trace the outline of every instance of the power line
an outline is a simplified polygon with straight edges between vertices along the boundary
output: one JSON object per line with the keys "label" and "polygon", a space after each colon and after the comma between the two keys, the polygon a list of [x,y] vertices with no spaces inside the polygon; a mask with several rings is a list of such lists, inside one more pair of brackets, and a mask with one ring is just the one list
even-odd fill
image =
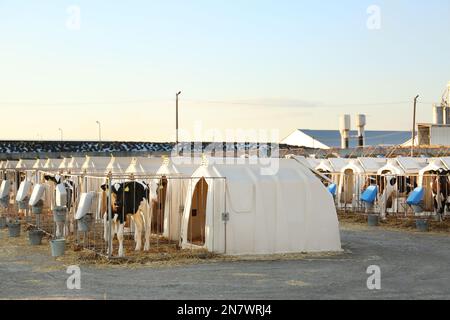
{"label": "power line", "polygon": [[[309,102],[305,101],[306,102],[291,100],[293,101],[283,101],[283,100],[271,102],[252,102],[238,101],[216,100],[201,100],[185,99],[186,102],[202,104],[219,104],[234,105],[263,106],[282,107],[287,105],[293,107],[302,105],[304,107],[318,108],[329,107],[341,107],[364,106],[381,106],[394,105],[409,104],[409,101],[386,102],[362,103],[350,103],[330,104]],[[140,100],[125,100],[103,101],[78,101],[42,102],[20,101],[0,101],[0,106],[71,106],[94,105],[111,105],[134,104],[143,104],[159,102],[171,102],[170,99],[144,99]],[[418,102],[421,104],[433,104],[426,102]]]}

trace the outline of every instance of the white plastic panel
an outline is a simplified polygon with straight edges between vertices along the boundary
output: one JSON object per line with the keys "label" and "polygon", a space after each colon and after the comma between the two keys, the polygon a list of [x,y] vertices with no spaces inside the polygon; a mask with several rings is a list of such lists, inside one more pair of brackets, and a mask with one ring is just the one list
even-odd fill
{"label": "white plastic panel", "polygon": [[75,216],[75,219],[78,220],[82,219],[89,211],[91,209],[92,203],[94,196],[94,192],[89,192],[91,193],[82,193],[81,195],[79,204],[78,209]]}
{"label": "white plastic panel", "polygon": [[56,186],[55,197],[55,202],[56,206],[61,207],[62,207],[66,206],[67,202],[67,198],[68,196],[67,191],[64,185],[65,184],[59,184]]}
{"label": "white plastic panel", "polygon": [[42,184],[37,184],[33,189],[33,191],[30,198],[29,204],[30,206],[34,206],[43,198],[45,191],[45,186],[41,185]]}
{"label": "white plastic panel", "polygon": [[9,180],[3,180],[0,187],[0,199],[3,199],[9,196],[11,183],[10,182]]}
{"label": "white plastic panel", "polygon": [[19,202],[24,201],[29,194],[31,190],[32,184],[30,181],[23,181],[20,185],[16,198],[16,201]]}

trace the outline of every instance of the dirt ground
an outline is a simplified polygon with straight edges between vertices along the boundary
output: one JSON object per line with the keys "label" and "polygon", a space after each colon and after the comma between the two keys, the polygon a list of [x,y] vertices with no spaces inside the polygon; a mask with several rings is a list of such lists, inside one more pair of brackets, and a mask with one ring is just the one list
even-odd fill
{"label": "dirt ground", "polygon": [[[363,220],[359,221],[341,221],[341,236],[344,252],[312,255],[308,254],[247,257],[225,257],[217,255],[209,255],[204,252],[181,252],[177,258],[168,260],[165,254],[159,252],[137,261],[124,261],[96,259],[90,251],[75,251],[68,247],[65,257],[51,258],[48,239],[40,246],[32,247],[28,244],[27,235],[23,231],[20,238],[9,238],[6,230],[0,230],[0,299],[196,299],[359,299],[450,299],[450,272],[448,268],[450,261],[450,235],[442,232],[420,233],[413,229],[403,230],[396,226],[369,228]],[[367,288],[367,268],[372,265],[380,266],[382,289],[373,291]],[[79,265],[81,272],[81,290],[71,290],[67,288],[67,266]]]}

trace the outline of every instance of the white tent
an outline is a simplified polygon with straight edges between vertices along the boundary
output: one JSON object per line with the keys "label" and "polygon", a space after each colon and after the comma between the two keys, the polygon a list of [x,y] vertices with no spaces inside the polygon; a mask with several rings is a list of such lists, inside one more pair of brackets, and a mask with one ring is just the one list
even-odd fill
{"label": "white tent", "polygon": [[68,166],[70,162],[71,158],[65,158],[67,157],[63,158],[61,162],[59,163],[58,168],[61,171],[66,171],[68,170]]}
{"label": "white tent", "polygon": [[38,160],[35,160],[34,165],[33,163],[32,169],[34,169],[38,170],[43,168],[45,163],[46,162],[40,159],[36,159]]}
{"label": "white tent", "polygon": [[21,169],[25,170],[29,169],[33,169],[33,167],[36,162],[36,160],[22,159],[20,159],[17,164],[16,167],[16,169]]}
{"label": "white tent", "polygon": [[377,173],[379,175],[387,174],[398,175],[403,175],[405,174],[405,170],[400,166],[397,160],[398,159],[388,159],[386,164],[379,169]]}
{"label": "white tent", "polygon": [[420,170],[427,166],[428,164],[427,158],[421,158],[401,157],[396,158],[396,159],[398,163],[407,174],[418,174]]}
{"label": "white tent", "polygon": [[315,175],[301,164],[291,159],[277,159],[279,168],[277,174],[269,176],[261,175],[261,166],[248,164],[222,165],[203,165],[192,174],[193,180],[188,189],[181,229],[182,247],[204,248],[211,251],[237,255],[250,254],[265,254],[311,252],[340,251],[341,247],[337,215],[332,196]]}
{"label": "white tent", "polygon": [[328,160],[334,172],[338,173],[341,172],[344,167],[350,163],[351,159],[339,158],[329,158]]}
{"label": "white tent", "polygon": [[125,174],[127,169],[130,165],[132,158],[126,157],[112,157],[110,161],[106,168],[106,173],[119,174]]}
{"label": "white tent", "polygon": [[[157,175],[163,177],[167,183],[165,189],[162,194],[164,199],[158,199],[163,202],[163,209],[164,215],[157,220],[162,222],[163,236],[172,241],[178,241],[180,238],[180,230],[181,220],[186,200],[186,196],[189,186],[192,181],[191,177],[198,167],[199,160],[189,159],[189,161],[178,161],[172,162],[167,159],[157,171]],[[160,194],[158,198],[162,198]]]}
{"label": "white tent", "polygon": [[67,164],[66,164],[64,169],[68,172],[74,174],[81,173],[83,172],[82,167],[83,165],[86,161],[86,157],[73,157],[69,159]]}
{"label": "white tent", "polygon": [[127,175],[128,174],[141,175],[155,175],[156,173],[160,168],[162,164],[162,158],[156,158],[136,157],[132,158],[132,159],[130,164],[126,170]]}
{"label": "white tent", "polygon": [[419,171],[419,185],[422,185],[423,183],[423,179],[426,174],[432,171],[437,171],[441,169],[446,169],[446,167],[442,160],[440,159],[431,159],[431,160],[428,165]]}
{"label": "white tent", "polygon": [[[321,159],[320,159],[309,157],[305,158],[304,158],[309,165],[309,166],[311,169],[315,169],[321,162]],[[298,156],[294,156],[294,158],[298,158]]]}
{"label": "white tent", "polygon": [[387,163],[387,159],[385,158],[377,158],[360,157],[358,160],[360,164],[363,168],[366,173],[371,173],[376,174],[380,168],[382,168]]}
{"label": "white tent", "polygon": [[348,164],[341,168],[341,174],[339,179],[338,198],[338,204],[341,206],[352,205],[358,205],[358,201],[360,200],[360,196],[363,190],[362,190],[366,182],[365,171],[357,159],[351,159]]}
{"label": "white tent", "polygon": [[310,157],[299,156],[291,154],[290,154],[285,157],[287,159],[293,159],[300,163],[306,167],[312,170],[316,170],[316,167],[320,164],[322,160]]}
{"label": "white tent", "polygon": [[4,164],[4,168],[2,169],[14,169],[16,168],[19,161],[15,160],[6,160],[8,161]]}
{"label": "white tent", "polygon": [[320,172],[329,173],[334,173],[335,171],[328,159],[322,159],[322,160],[314,169]]}
{"label": "white tent", "polygon": [[442,158],[441,159],[442,162],[448,170],[450,170],[450,157],[444,157]]}
{"label": "white tent", "polygon": [[87,156],[84,162],[81,167],[82,171],[88,174],[103,174],[107,172],[107,168],[109,164],[112,160],[112,157],[93,157]]}
{"label": "white tent", "polygon": [[43,169],[51,170],[55,170],[59,169],[60,165],[64,162],[64,159],[52,159],[50,158],[46,160],[43,166]]}
{"label": "white tent", "polygon": [[434,205],[433,201],[431,183],[433,179],[432,172],[441,169],[446,169],[445,163],[440,159],[429,159],[431,160],[428,165],[419,171],[418,185],[424,187],[424,193],[423,210],[430,212],[434,210]]}

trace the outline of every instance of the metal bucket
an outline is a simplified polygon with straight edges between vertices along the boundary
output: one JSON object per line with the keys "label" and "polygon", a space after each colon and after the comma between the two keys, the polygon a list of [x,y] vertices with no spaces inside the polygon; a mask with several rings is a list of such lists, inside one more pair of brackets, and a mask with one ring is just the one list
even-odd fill
{"label": "metal bucket", "polygon": [[28,202],[26,201],[19,201],[18,203],[17,201],[18,207],[19,210],[24,210],[28,209]]}
{"label": "metal bucket", "polygon": [[44,232],[40,230],[31,230],[28,232],[29,238],[29,242],[31,246],[41,245],[42,239],[44,235]]}
{"label": "metal bucket", "polygon": [[369,214],[368,217],[368,226],[373,227],[375,227],[379,225],[379,215],[375,214]]}
{"label": "metal bucket", "polygon": [[13,223],[9,223],[8,225],[9,233],[9,237],[15,238],[16,237],[20,237],[21,226],[19,222],[15,222]]}
{"label": "metal bucket", "polygon": [[78,220],[77,221],[78,232],[88,232],[92,219],[92,215],[90,214],[86,214],[84,217]]}
{"label": "metal bucket", "polygon": [[66,240],[64,239],[57,239],[55,240],[51,240],[50,243],[51,247],[52,257],[59,257],[64,255],[65,253],[65,248]]}
{"label": "metal bucket", "polygon": [[419,214],[423,213],[424,211],[422,206],[420,205],[411,205],[411,206],[413,210],[416,215]]}
{"label": "metal bucket", "polygon": [[43,208],[42,206],[32,206],[32,213],[35,214],[42,214]]}
{"label": "metal bucket", "polygon": [[56,223],[64,223],[66,220],[67,209],[63,207],[59,208],[55,208],[53,211],[53,215],[54,221]]}
{"label": "metal bucket", "polygon": [[9,197],[4,198],[0,199],[0,207],[3,208],[8,208],[9,206]]}
{"label": "metal bucket", "polygon": [[429,230],[429,225],[428,220],[424,219],[417,219],[416,222],[416,229],[421,232],[428,232]]}
{"label": "metal bucket", "polygon": [[8,226],[7,225],[6,217],[0,217],[0,229],[4,229]]}

